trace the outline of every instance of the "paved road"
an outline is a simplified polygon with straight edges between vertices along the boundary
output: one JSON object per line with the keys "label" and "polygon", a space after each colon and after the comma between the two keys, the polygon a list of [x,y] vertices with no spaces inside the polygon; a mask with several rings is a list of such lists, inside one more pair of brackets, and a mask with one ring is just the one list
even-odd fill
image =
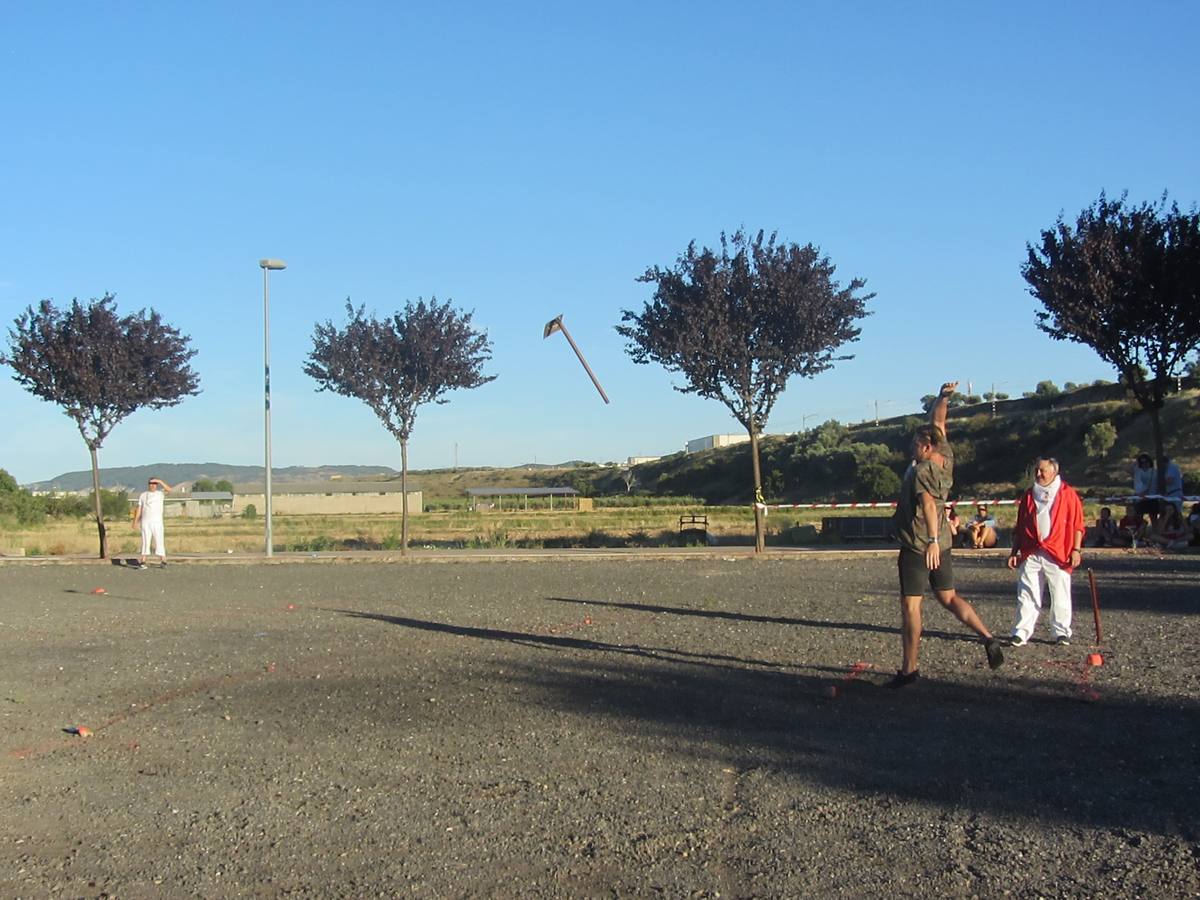
{"label": "paved road", "polygon": [[[1095,560],[1105,611],[1105,667],[1087,667],[1091,619],[1085,587],[1077,586],[1077,641],[1068,649],[1039,642],[1015,652],[998,673],[949,616],[929,603],[920,684],[898,693],[880,688],[899,655],[891,555],[790,556],[759,560],[707,553],[665,559],[566,557],[529,561],[397,565],[197,562],[142,572],[92,564],[0,566],[0,896],[392,896],[860,896],[871,894],[982,896],[1192,896],[1199,892],[1197,707],[1200,700],[1200,559],[1113,555]],[[960,587],[997,631],[1010,625],[1012,578],[998,559],[961,559]],[[88,739],[63,733],[78,724],[94,731]]]}

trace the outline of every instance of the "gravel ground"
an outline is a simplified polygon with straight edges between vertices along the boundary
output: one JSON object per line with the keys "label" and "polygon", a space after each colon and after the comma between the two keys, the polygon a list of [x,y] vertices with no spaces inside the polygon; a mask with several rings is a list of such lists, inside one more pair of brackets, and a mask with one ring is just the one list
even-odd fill
{"label": "gravel ground", "polygon": [[[533,897],[1196,896],[1200,893],[1200,558],[1121,554],[1092,558],[1104,607],[1104,666],[1087,666],[1093,628],[1086,577],[1076,577],[1076,641],[1066,649],[1038,639],[991,673],[980,644],[928,599],[921,682],[898,692],[881,688],[899,658],[894,557],[865,553],[852,558],[806,554],[787,559],[569,560],[427,564],[185,564],[144,572],[94,565],[0,566],[0,897],[509,896]],[[1012,625],[1014,580],[998,557],[957,560],[960,590],[999,633]],[[64,732],[82,724],[91,738]]]}

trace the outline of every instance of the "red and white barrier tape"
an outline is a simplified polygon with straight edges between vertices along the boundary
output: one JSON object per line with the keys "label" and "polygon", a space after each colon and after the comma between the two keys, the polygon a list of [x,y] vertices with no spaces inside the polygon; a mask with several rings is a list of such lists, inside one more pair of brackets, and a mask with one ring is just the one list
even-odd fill
{"label": "red and white barrier tape", "polygon": [[1149,499],[1156,500],[1166,500],[1172,502],[1184,502],[1191,503],[1200,502],[1200,496],[1171,497],[1157,494],[1147,494],[1138,496],[1108,497],[1102,498],[1101,502],[1112,503],[1134,504],[1140,501]]}

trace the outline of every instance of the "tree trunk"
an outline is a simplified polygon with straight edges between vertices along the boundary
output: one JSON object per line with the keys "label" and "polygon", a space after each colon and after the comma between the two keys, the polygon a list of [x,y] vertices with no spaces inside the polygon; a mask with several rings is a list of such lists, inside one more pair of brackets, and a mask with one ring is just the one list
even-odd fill
{"label": "tree trunk", "polygon": [[401,477],[402,499],[401,556],[407,555],[408,543],[408,511],[407,472],[407,439],[401,439],[402,464]]}
{"label": "tree trunk", "polygon": [[103,515],[98,468],[98,460],[97,449],[89,444],[89,449],[91,460],[95,517],[98,529],[99,541],[99,554],[101,559],[108,559],[107,538]]}
{"label": "tree trunk", "polygon": [[755,547],[755,553],[762,553],[765,549],[765,528],[764,511],[759,504],[764,502],[761,487],[761,475],[759,455],[759,437],[754,428],[748,429],[750,439],[754,487]]}
{"label": "tree trunk", "polygon": [[1160,495],[1165,495],[1166,491],[1165,480],[1166,472],[1164,442],[1160,417],[1160,410],[1158,406],[1150,404],[1147,410],[1150,416],[1154,443],[1156,464],[1155,491]]}

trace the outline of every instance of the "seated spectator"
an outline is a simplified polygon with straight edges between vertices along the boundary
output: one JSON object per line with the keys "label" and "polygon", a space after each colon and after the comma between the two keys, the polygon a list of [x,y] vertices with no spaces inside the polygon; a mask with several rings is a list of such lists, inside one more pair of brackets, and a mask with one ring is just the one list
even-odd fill
{"label": "seated spectator", "polygon": [[1146,542],[1163,549],[1179,549],[1187,545],[1187,536],[1182,519],[1175,505],[1168,502],[1163,502],[1163,509],[1152,527],[1146,534]]}
{"label": "seated spectator", "polygon": [[1084,541],[1088,547],[1112,547],[1121,546],[1120,531],[1117,521],[1113,519],[1111,510],[1108,506],[1100,509],[1100,515],[1093,527],[1089,529]]}
{"label": "seated spectator", "polygon": [[1134,505],[1127,505],[1125,514],[1118,524],[1119,538],[1123,546],[1132,546],[1136,547],[1139,540],[1143,539],[1148,528],[1145,515],[1137,510]]}
{"label": "seated spectator", "polygon": [[980,504],[977,508],[977,512],[974,518],[967,524],[966,528],[971,547],[975,549],[989,548],[995,546],[998,539],[996,531],[996,521],[985,504]]}
{"label": "seated spectator", "polygon": [[952,544],[959,544],[959,536],[962,530],[962,525],[961,520],[956,511],[954,505],[950,505],[946,510],[946,518],[949,525]]}
{"label": "seated spectator", "polygon": [[1190,537],[1189,546],[1200,546],[1200,502],[1193,505],[1187,520],[1187,525]]}
{"label": "seated spectator", "polygon": [[1180,468],[1170,457],[1164,456],[1164,486],[1163,493],[1182,518],[1183,504],[1183,477]]}
{"label": "seated spectator", "polygon": [[1157,518],[1158,508],[1158,502],[1149,495],[1157,494],[1157,481],[1153,458],[1147,453],[1140,453],[1136,458],[1132,467],[1133,493],[1137,497],[1136,506],[1136,512],[1150,517],[1151,523]]}

